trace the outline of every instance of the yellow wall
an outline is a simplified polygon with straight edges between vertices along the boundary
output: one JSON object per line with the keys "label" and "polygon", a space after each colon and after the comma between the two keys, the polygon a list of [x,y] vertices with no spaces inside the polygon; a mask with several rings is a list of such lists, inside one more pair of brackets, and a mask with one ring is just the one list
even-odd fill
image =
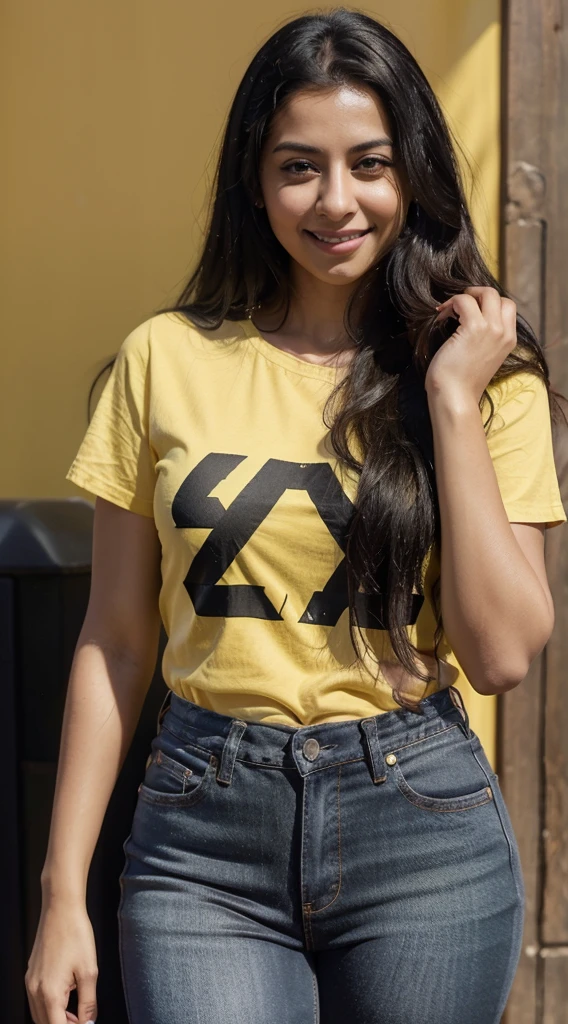
{"label": "yellow wall", "polygon": [[[241,75],[254,52],[280,22],[315,8],[258,0],[213,0],[201,5],[183,0],[103,0],[87,5],[71,0],[4,0],[1,52],[4,152],[1,165],[5,218],[1,268],[3,327],[0,405],[4,437],[0,497],[59,497],[78,492],[63,479],[86,427],[86,396],[94,375],[134,326],[172,299],[190,268],[201,235],[200,218],[224,119]],[[499,3],[495,0],[387,0],[359,8],[385,22],[417,56],[468,156],[473,172],[472,216],[495,273],[498,236],[499,86]],[[473,727],[494,759],[494,701],[469,689],[465,695]]]}

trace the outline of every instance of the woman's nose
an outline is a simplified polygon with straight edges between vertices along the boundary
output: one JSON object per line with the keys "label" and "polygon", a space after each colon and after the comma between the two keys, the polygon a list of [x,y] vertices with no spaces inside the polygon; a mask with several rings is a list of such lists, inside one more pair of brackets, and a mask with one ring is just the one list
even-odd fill
{"label": "woman's nose", "polygon": [[339,169],[328,174],[322,175],[320,179],[319,192],[316,204],[316,212],[321,216],[325,216],[331,221],[339,221],[348,214],[354,212],[355,206],[355,201],[352,189],[352,181],[348,172],[343,172]]}

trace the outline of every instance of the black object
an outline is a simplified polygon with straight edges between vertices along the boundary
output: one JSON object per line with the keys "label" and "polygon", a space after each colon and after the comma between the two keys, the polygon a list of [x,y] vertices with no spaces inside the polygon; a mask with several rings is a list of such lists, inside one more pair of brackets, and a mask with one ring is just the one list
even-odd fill
{"label": "black object", "polygon": [[[3,910],[0,934],[0,960],[1,1024],[31,1024],[24,979],[41,911],[40,877],[47,846],[64,706],[71,662],[89,599],[94,506],[79,498],[59,500],[0,501],[0,682],[3,714],[4,766],[0,798],[4,838],[0,846],[0,876],[3,881]],[[137,794],[156,725],[157,714],[167,690],[160,669],[165,638],[162,634],[157,665],[131,745],[109,803],[91,865],[86,902],[95,935],[99,968],[97,1024],[127,1024],[119,961],[117,911],[120,894],[118,880],[124,861],[122,846],[130,830]],[[68,1009],[76,1013],[76,992],[71,993]]]}

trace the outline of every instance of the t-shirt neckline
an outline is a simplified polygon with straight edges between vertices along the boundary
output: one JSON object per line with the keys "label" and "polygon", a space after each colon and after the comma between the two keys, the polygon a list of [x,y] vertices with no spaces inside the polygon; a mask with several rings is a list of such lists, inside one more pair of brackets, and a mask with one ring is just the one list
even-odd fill
{"label": "t-shirt neckline", "polygon": [[334,383],[338,381],[337,370],[343,368],[334,366],[313,363],[278,348],[272,344],[260,334],[251,319],[246,319],[239,322],[248,338],[256,350],[275,364],[301,375],[325,380]]}

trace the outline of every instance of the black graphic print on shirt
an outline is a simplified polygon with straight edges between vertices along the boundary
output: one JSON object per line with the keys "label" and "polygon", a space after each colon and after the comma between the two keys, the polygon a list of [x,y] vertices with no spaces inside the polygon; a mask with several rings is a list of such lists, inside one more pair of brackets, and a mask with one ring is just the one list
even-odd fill
{"label": "black graphic print on shirt", "polygon": [[[242,455],[219,453],[211,453],[202,459],[183,481],[172,503],[172,516],[177,529],[207,528],[211,531],[194,558],[183,582],[196,611],[200,616],[249,617],[280,621],[283,617],[268,599],[262,584],[219,585],[219,581],[287,489],[305,490],[315,505],[322,520],[341,549],[345,551],[347,530],[354,508],[328,462],[300,463],[269,458],[226,509],[217,497],[210,497],[210,492],[247,457]],[[334,626],[348,605],[346,566],[343,558],[322,590],[313,593],[299,621],[319,625]],[[363,628],[385,629],[381,597],[358,594],[357,601],[360,623]],[[408,625],[415,623],[424,599],[422,595],[414,594]]]}

